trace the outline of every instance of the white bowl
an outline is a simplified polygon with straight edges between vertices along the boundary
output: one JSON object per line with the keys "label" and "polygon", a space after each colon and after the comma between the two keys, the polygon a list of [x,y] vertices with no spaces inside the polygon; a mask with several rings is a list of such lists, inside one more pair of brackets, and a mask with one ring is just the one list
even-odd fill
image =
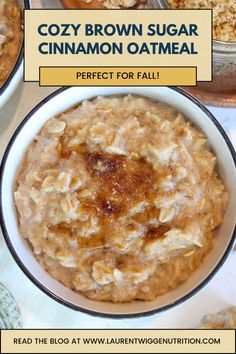
{"label": "white bowl", "polygon": [[[74,309],[96,315],[120,318],[149,315],[175,306],[196,294],[212,277],[221,267],[233,246],[235,235],[236,196],[236,161],[235,152],[227,136],[217,121],[204,106],[191,96],[178,88],[156,87],[151,88],[125,87],[99,87],[75,88],[62,88],[45,99],[29,113],[17,129],[9,143],[2,161],[0,180],[0,212],[2,229],[7,244],[15,260],[27,276],[43,291],[57,301]],[[85,99],[89,99],[95,96],[100,95],[129,94],[128,93],[156,99],[169,104],[182,113],[205,133],[218,159],[218,165],[219,173],[230,194],[230,199],[223,223],[216,231],[218,241],[213,251],[206,257],[198,270],[193,273],[189,280],[175,289],[151,302],[136,301],[131,303],[117,304],[93,301],[67,288],[48,274],[37,262],[26,241],[22,238],[18,230],[17,219],[13,199],[13,191],[16,173],[20,164],[29,145],[47,120],[54,115],[64,111],[70,107]]]}
{"label": "white bowl", "polygon": [[[11,96],[17,87],[21,80],[23,75],[23,49],[24,45],[22,40],[22,43],[20,51],[18,57],[14,66],[6,81],[4,83],[2,87],[0,87],[0,108],[4,105]],[[29,0],[20,0],[18,1],[23,13],[23,10],[29,8],[30,6]]]}

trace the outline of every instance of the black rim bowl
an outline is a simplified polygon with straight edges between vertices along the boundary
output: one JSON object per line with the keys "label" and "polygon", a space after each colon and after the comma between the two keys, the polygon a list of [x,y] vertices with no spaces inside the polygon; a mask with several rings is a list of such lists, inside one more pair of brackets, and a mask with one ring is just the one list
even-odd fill
{"label": "black rim bowl", "polygon": [[[74,310],[82,312],[93,316],[104,317],[112,319],[132,318],[150,316],[172,308],[180,304],[181,304],[195,295],[212,279],[224,263],[225,262],[233,247],[236,237],[236,225],[235,227],[228,246],[224,254],[210,274],[198,285],[188,293],[177,300],[167,305],[160,308],[144,312],[129,314],[109,314],[86,309],[71,303],[65,300],[45,287],[30,271],[22,262],[12,244],[10,235],[8,234],[3,214],[2,195],[4,192],[2,183],[6,162],[12,146],[16,138],[21,130],[27,122],[33,115],[37,111],[47,102],[62,92],[68,89],[68,87],[62,87],[44,99],[28,114],[18,126],[8,144],[4,154],[0,168],[0,221],[3,235],[6,243],[13,257],[18,265],[28,278],[41,290],[50,297],[60,303]],[[233,146],[223,128],[206,107],[201,104],[197,99],[182,89],[175,87],[171,87],[169,88],[188,98],[192,102],[199,107],[214,124],[224,139],[227,145],[233,159],[235,167],[236,169],[236,153]]]}

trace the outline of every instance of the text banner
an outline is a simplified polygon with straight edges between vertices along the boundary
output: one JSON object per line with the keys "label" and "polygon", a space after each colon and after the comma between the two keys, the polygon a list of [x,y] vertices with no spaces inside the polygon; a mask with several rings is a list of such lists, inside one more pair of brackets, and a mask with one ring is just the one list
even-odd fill
{"label": "text banner", "polygon": [[[212,45],[211,10],[89,10],[25,10],[25,81],[39,81],[39,67],[46,67],[180,67],[197,67],[197,81],[211,81],[212,75],[211,69],[212,59]],[[176,82],[179,86],[182,82]]]}
{"label": "text banner", "polygon": [[3,330],[1,333],[1,353],[100,353],[235,353],[235,330],[229,330],[143,330],[122,330],[50,330]]}
{"label": "text banner", "polygon": [[108,67],[104,68],[100,67],[87,67],[83,68],[79,67],[70,67],[65,68],[59,67],[40,67],[40,85],[43,86],[119,86],[163,86],[161,85],[175,86],[179,85],[184,86],[195,86],[196,82],[197,72],[196,68],[158,68],[136,68],[118,67],[114,68]]}

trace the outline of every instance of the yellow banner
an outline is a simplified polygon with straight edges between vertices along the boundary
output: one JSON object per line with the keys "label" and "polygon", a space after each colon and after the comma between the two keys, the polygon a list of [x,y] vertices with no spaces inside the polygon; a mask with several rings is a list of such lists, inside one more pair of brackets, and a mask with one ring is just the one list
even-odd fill
{"label": "yellow banner", "polygon": [[1,333],[1,353],[100,353],[235,353],[235,330],[130,330],[90,330],[46,330],[3,330]]}
{"label": "yellow banner", "polygon": [[196,85],[197,69],[188,67],[178,68],[162,68],[126,67],[108,67],[104,68],[100,67],[53,67],[40,67],[40,85],[43,86],[120,86],[175,86],[179,85],[194,86]]}
{"label": "yellow banner", "polygon": [[[46,67],[150,67],[181,67],[197,67],[197,81],[210,81],[212,77],[211,67],[212,57],[211,10],[128,10],[52,10],[25,10],[25,81],[39,81],[39,67]],[[182,79],[174,84],[182,85]]]}

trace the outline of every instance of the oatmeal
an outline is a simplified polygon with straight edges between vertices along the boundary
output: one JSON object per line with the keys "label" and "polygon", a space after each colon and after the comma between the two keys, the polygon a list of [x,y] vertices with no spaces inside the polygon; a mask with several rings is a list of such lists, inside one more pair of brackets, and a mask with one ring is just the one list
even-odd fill
{"label": "oatmeal", "polygon": [[21,11],[16,0],[0,0],[0,88],[8,77],[15,64],[20,50],[22,39],[22,30],[21,25],[22,21],[21,16]]}
{"label": "oatmeal", "polygon": [[236,0],[205,0],[201,1],[197,0],[168,0],[169,5],[173,8],[189,8],[187,9],[208,8],[213,9],[213,37],[216,39],[226,41],[236,41]]}
{"label": "oatmeal", "polygon": [[205,329],[236,329],[236,307],[232,306],[221,311],[216,314],[210,314],[203,317],[201,326],[198,328]]}
{"label": "oatmeal", "polygon": [[169,291],[188,279],[212,247],[214,240],[213,230],[222,223],[224,212],[227,202],[227,193],[215,170],[216,158],[209,149],[206,137],[180,114],[166,104],[131,95],[123,97],[98,97],[90,101],[83,101],[80,105],[49,120],[44,126],[28,149],[18,176],[14,196],[22,236],[28,240],[35,255],[42,266],[54,277],[70,288],[92,299],[117,302],[132,301],[136,299],[150,300]]}

